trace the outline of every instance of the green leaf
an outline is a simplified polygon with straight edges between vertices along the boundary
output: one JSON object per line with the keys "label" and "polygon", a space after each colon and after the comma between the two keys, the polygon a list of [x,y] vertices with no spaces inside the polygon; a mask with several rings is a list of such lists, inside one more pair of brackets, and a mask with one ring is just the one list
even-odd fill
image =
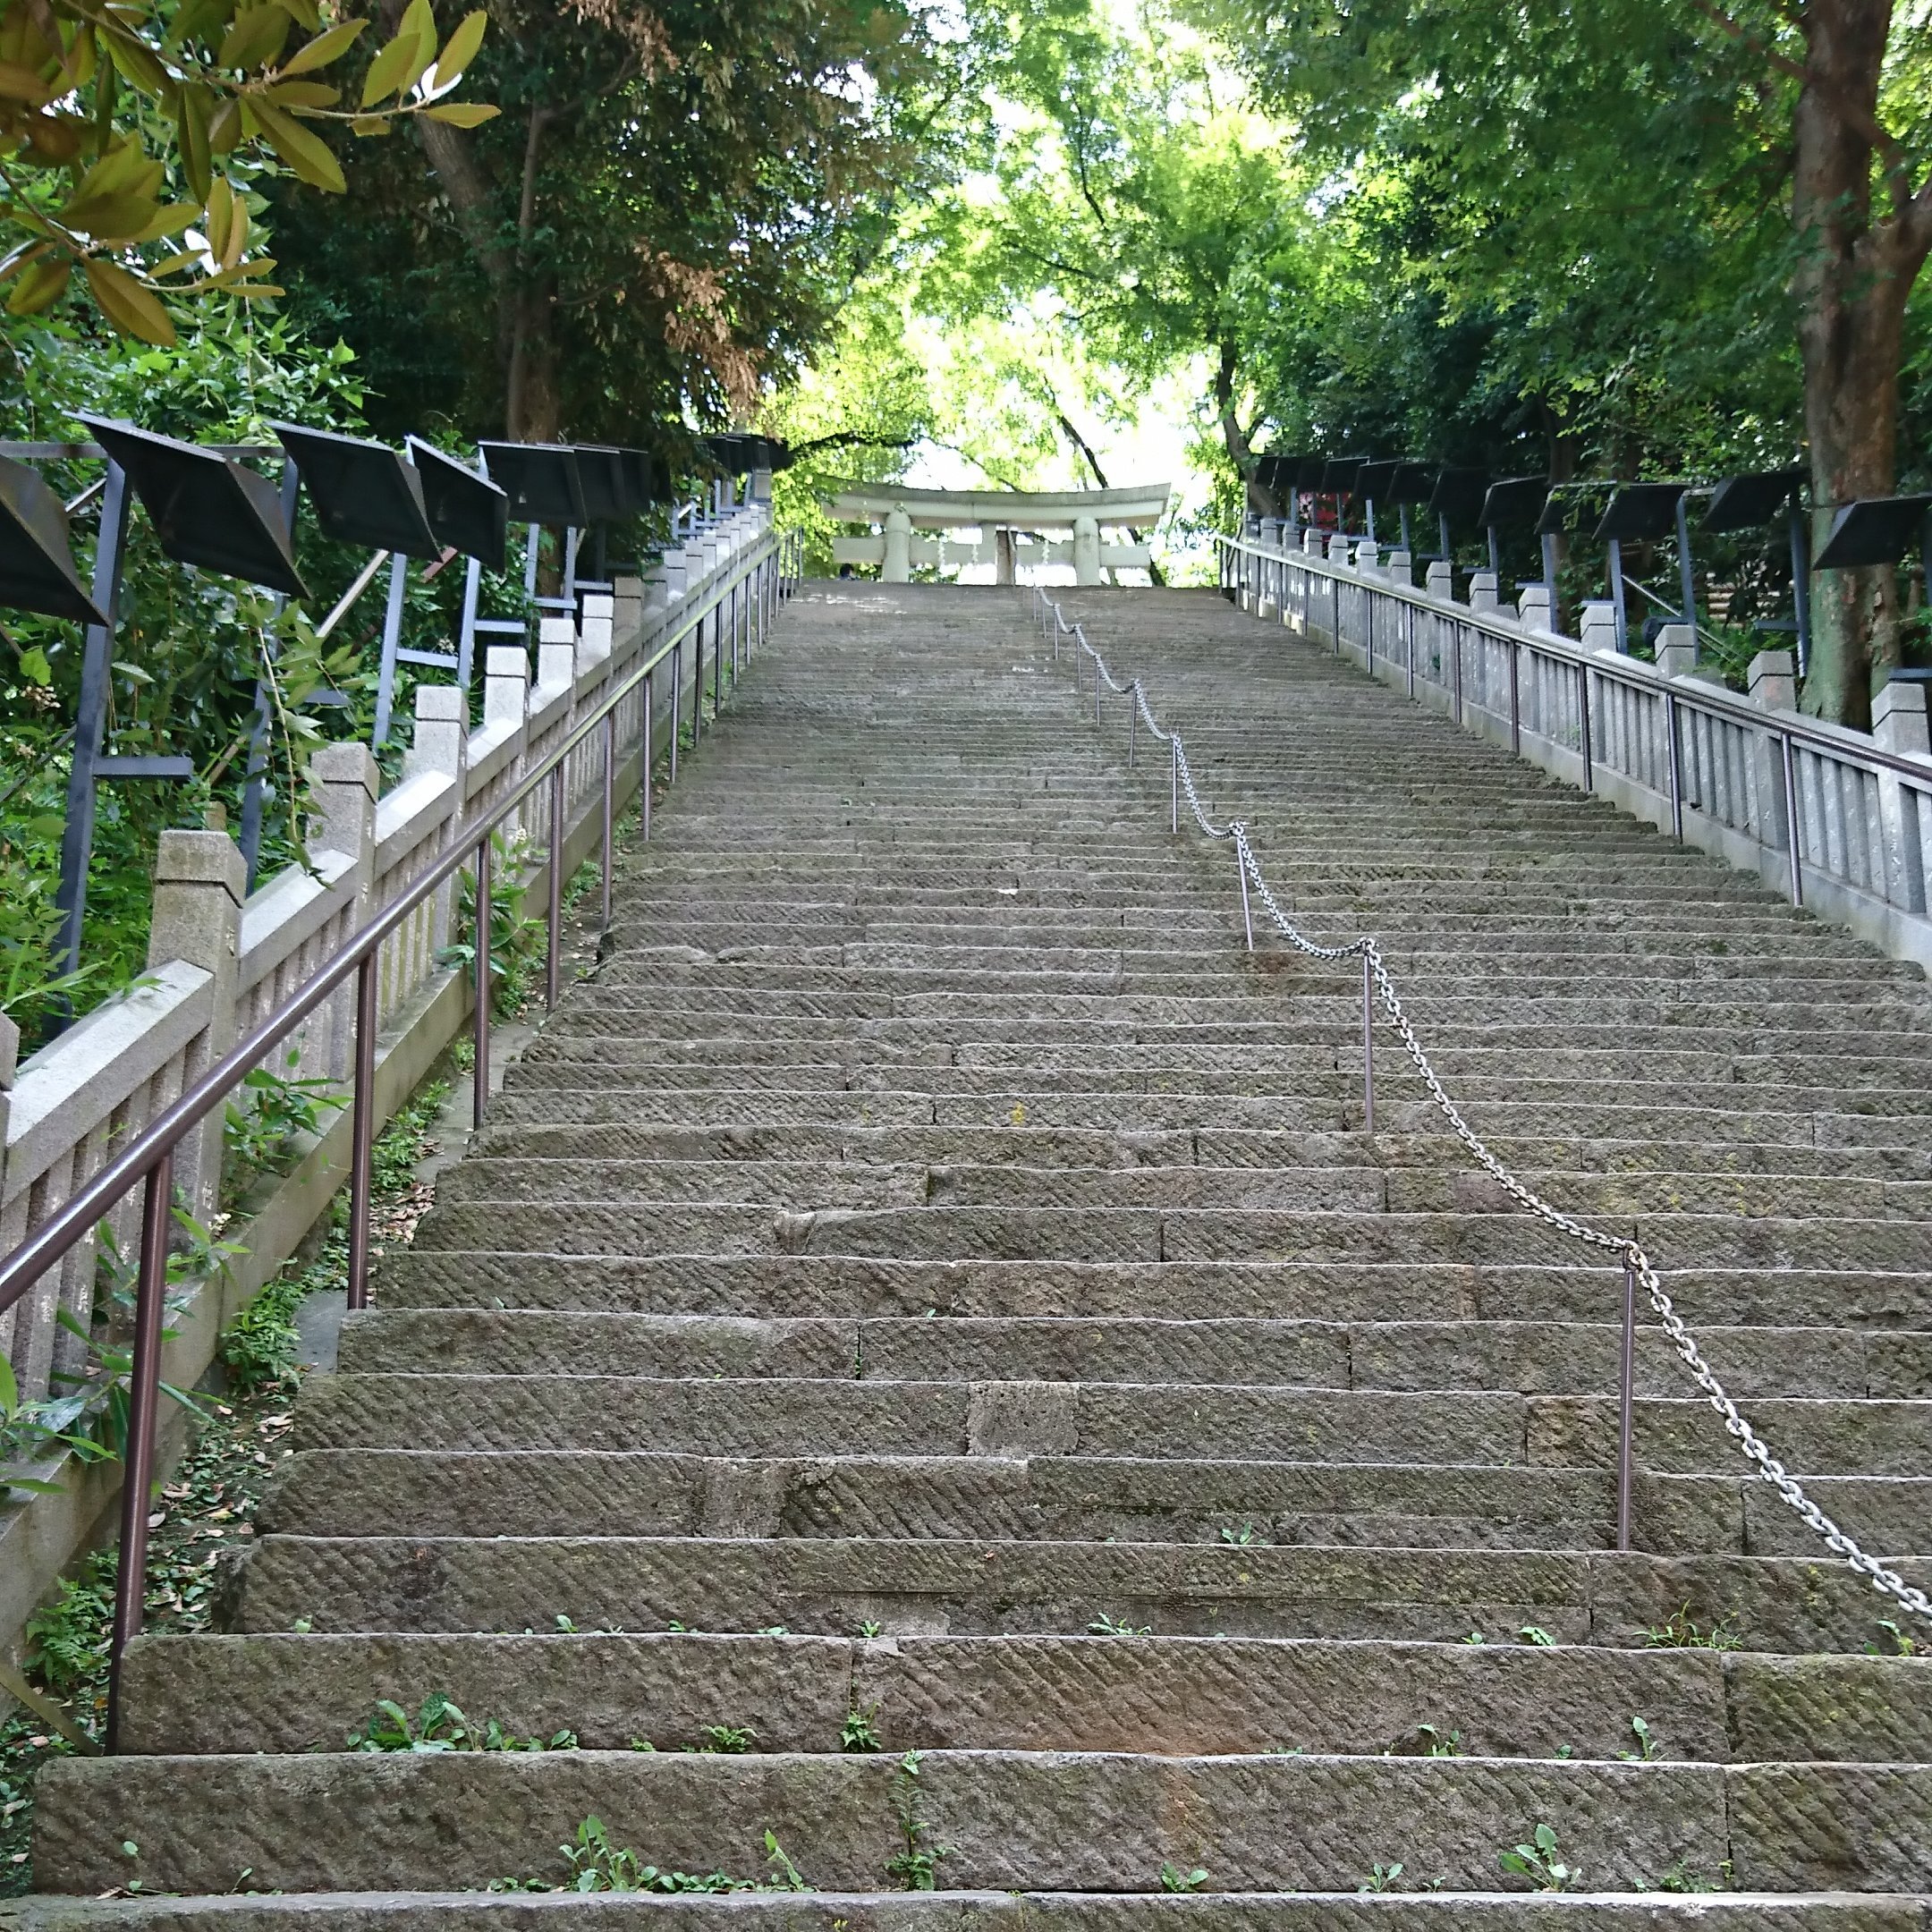
{"label": "green leaf", "polygon": [[56,217],[65,227],[110,242],[126,242],[137,236],[159,213],[157,204],[147,197],[131,194],[108,194],[77,198],[60,209]]}
{"label": "green leaf", "polygon": [[319,10],[316,0],[276,0],[276,4],[283,7],[305,30],[312,33],[317,31],[320,24]]}
{"label": "green leaf", "polygon": [[[21,653],[20,660],[21,674],[29,682],[40,687],[47,687],[51,682],[51,669],[44,649],[33,646]],[[0,1407],[5,1403],[5,1381],[0,1378]],[[0,1358],[0,1366],[4,1366],[4,1358]]]}
{"label": "green leaf", "polygon": [[[418,63],[419,38],[405,27],[376,56],[364,78],[360,106],[367,108],[398,93],[428,62]],[[433,42],[429,57],[434,58]]]}
{"label": "green leaf", "polygon": [[275,62],[293,24],[290,13],[278,4],[267,4],[248,8],[238,14],[223,39],[216,64],[225,68],[245,72]]}
{"label": "green leaf", "polygon": [[[0,1419],[11,1419],[20,1407],[19,1385],[12,1364],[4,1352],[0,1352]],[[45,677],[34,682],[46,682]]]}
{"label": "green leaf", "polygon": [[438,103],[424,108],[421,112],[428,118],[465,128],[479,125],[496,116],[501,110],[494,105],[470,103]]}
{"label": "green leaf", "polygon": [[342,55],[359,36],[368,23],[360,18],[341,22],[318,36],[295,51],[282,65],[280,72],[284,78],[316,71],[331,64]]}
{"label": "green leaf", "polygon": [[44,258],[32,263],[17,278],[7,304],[9,313],[22,316],[42,312],[61,298],[68,285],[72,264],[72,258],[64,254]]}
{"label": "green leaf", "polygon": [[108,54],[115,69],[137,89],[147,96],[165,100],[171,98],[174,85],[158,59],[141,43],[119,32],[106,36]]}
{"label": "green leaf", "polygon": [[340,89],[324,83],[297,80],[276,82],[266,89],[264,97],[292,111],[325,109],[334,106],[340,98]]}
{"label": "green leaf", "polygon": [[103,312],[120,333],[159,346],[171,347],[177,338],[174,326],[158,298],[127,272],[96,257],[86,261],[85,271],[89,288]]}
{"label": "green leaf", "polygon": [[433,85],[438,90],[454,82],[473,59],[482,44],[487,22],[487,13],[479,8],[465,16],[452,33],[434,64]]}
{"label": "green leaf", "polygon": [[177,145],[185,185],[197,201],[205,201],[209,191],[212,174],[209,142],[210,92],[203,84],[186,83],[178,89],[176,121]]}
{"label": "green leaf", "polygon": [[250,105],[266,139],[281,159],[303,181],[327,192],[343,193],[346,184],[339,163],[325,142],[285,112],[265,100],[256,99]]}

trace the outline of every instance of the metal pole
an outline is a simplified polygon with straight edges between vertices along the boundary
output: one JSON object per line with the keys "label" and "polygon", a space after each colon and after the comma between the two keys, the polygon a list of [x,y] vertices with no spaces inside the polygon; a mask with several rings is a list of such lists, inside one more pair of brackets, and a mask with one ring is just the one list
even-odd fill
{"label": "metal pole", "polygon": [[560,936],[564,835],[564,761],[560,759],[552,770],[550,789],[548,875],[548,911],[546,970],[546,1010],[555,1010],[559,995],[560,977]]}
{"label": "metal pole", "polygon": [[393,555],[381,641],[377,703],[371,741],[372,747],[380,749],[387,741],[391,723],[397,659],[403,614],[409,559],[400,552]]}
{"label": "metal pole", "polygon": [[1809,545],[1805,513],[1801,502],[1793,497],[1789,509],[1789,538],[1792,571],[1797,650],[1797,672],[1801,680],[1808,674],[1810,635]]}
{"label": "metal pole", "polygon": [[1170,739],[1171,757],[1171,833],[1178,835],[1178,804],[1180,793],[1180,747],[1178,736]]}
{"label": "metal pole", "polygon": [[1796,908],[1803,905],[1800,842],[1800,826],[1796,792],[1793,746],[1789,732],[1781,733],[1782,764],[1790,865],[1790,890],[1792,904]]}
{"label": "metal pole", "polygon": [[1094,710],[1096,724],[1099,724],[1101,719],[1101,695],[1102,684],[1099,658],[1096,657],[1094,662]]}
{"label": "metal pole", "polygon": [[1632,1448],[1636,1279],[1633,1267],[1626,1260],[1623,1274],[1617,1481],[1616,1549],[1626,1553],[1631,1547],[1633,1458]]}
{"label": "metal pole", "polygon": [[473,1128],[481,1129],[489,1090],[489,1055],[492,995],[490,986],[490,948],[493,917],[493,888],[491,874],[491,836],[487,832],[479,845],[475,877],[474,956],[475,972],[473,1025]]}
{"label": "metal pole", "polygon": [[1371,1136],[1375,1131],[1374,1101],[1373,1016],[1373,979],[1370,954],[1365,950],[1363,953],[1362,1000],[1363,1054],[1364,1131]]}
{"label": "metal pole", "polygon": [[700,740],[702,725],[702,706],[705,679],[703,659],[704,625],[701,618],[693,634],[693,693],[691,720],[691,731],[694,750]]}
{"label": "metal pole", "polygon": [[681,698],[682,640],[673,647],[671,657],[672,677],[667,784],[674,784],[678,776]]}
{"label": "metal pole", "polygon": [[1243,914],[1247,950],[1251,953],[1254,950],[1253,934],[1247,871],[1243,844],[1238,836],[1234,842],[1234,846]]}
{"label": "metal pole", "polygon": [[1690,626],[1694,662],[1698,655],[1697,632],[1697,612],[1694,580],[1694,566],[1690,544],[1687,511],[1688,496],[1687,492],[1679,496],[1675,507],[1675,524],[1682,608],[1682,621]]}
{"label": "metal pole", "polygon": [[1511,640],[1508,646],[1511,717],[1511,741],[1513,754],[1521,756],[1520,694],[1520,655],[1516,641]]}
{"label": "metal pole", "polygon": [[724,608],[716,608],[713,614],[714,648],[713,680],[713,711],[715,719],[722,714],[724,695],[724,672],[728,628],[731,621]]}
{"label": "metal pole", "polygon": [[375,1053],[377,1027],[377,970],[380,948],[372,948],[359,962],[357,976],[348,1274],[346,1305],[351,1310],[367,1308],[369,1299],[372,1158],[376,1097],[374,1091]]}
{"label": "metal pole", "polygon": [[1453,652],[1454,721],[1460,726],[1464,720],[1463,683],[1462,628],[1458,622],[1453,627],[1454,648]]}
{"label": "metal pole", "polygon": [[640,787],[640,842],[648,843],[650,838],[653,772],[653,675],[646,675],[642,686],[642,778]]}
{"label": "metal pole", "polygon": [[140,1631],[144,1619],[149,1497],[154,1480],[155,1432],[166,1294],[166,1264],[172,1214],[173,1148],[163,1152],[147,1175],[142,1210],[134,1335],[126,1418],[126,1459],[121,1502],[121,1533],[111,1648],[106,1748],[111,1754],[119,1749],[123,1671],[126,1645]]}
{"label": "metal pole", "polygon": [[1407,628],[1407,694],[1411,699],[1414,699],[1416,676],[1415,665],[1415,606],[1411,605],[1408,606]]}
{"label": "metal pole", "polygon": [[1136,766],[1136,747],[1137,734],[1139,681],[1135,680],[1131,684],[1128,695],[1129,723],[1128,740],[1128,762],[1131,769]]}
{"label": "metal pole", "polygon": [[1664,692],[1664,710],[1668,749],[1668,768],[1674,835],[1681,844],[1683,839],[1683,824],[1679,735],[1678,708],[1674,693],[1667,690]]}
{"label": "metal pole", "polygon": [[1580,665],[1578,668],[1579,687],[1580,741],[1583,768],[1583,788],[1587,792],[1593,792],[1593,751],[1589,698],[1589,680],[1588,667]]}
{"label": "metal pole", "polygon": [[1624,580],[1621,559],[1621,541],[1613,537],[1607,543],[1607,564],[1615,626],[1614,648],[1621,653],[1628,649],[1628,623]]}
{"label": "metal pole", "polygon": [[602,894],[600,935],[607,933],[611,921],[614,852],[614,767],[616,751],[615,713],[614,709],[606,713],[605,720],[602,801]]}

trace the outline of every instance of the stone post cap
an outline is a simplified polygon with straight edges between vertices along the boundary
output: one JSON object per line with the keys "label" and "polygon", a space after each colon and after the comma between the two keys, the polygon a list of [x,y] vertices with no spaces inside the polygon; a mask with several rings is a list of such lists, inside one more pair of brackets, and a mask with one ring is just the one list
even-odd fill
{"label": "stone post cap", "polygon": [[1760,651],[1751,659],[1748,672],[1748,690],[1752,701],[1766,709],[1794,709],[1796,696],[1794,657],[1791,650],[1779,648]]}
{"label": "stone post cap", "polygon": [[1885,750],[1922,754],[1932,752],[1932,734],[1928,734],[1927,698],[1924,685],[1917,681],[1890,680],[1873,696],[1873,740]]}
{"label": "stone post cap", "polygon": [[460,722],[463,720],[465,694],[458,686],[425,684],[417,686],[415,696],[415,716],[419,721],[445,722]]}
{"label": "stone post cap", "polygon": [[1697,663],[1697,647],[1694,627],[1687,623],[1673,623],[1661,626],[1656,640],[1655,662],[1660,674],[1669,676],[1685,675],[1692,672]]}
{"label": "stone post cap", "polygon": [[[587,621],[600,618],[609,620],[614,616],[614,594],[597,593],[585,593],[582,598],[583,614]],[[623,580],[616,580],[620,587]]]}
{"label": "stone post cap", "polygon": [[[380,770],[369,748],[360,741],[330,743],[318,747],[311,755],[309,767],[311,784],[360,788],[373,800],[380,792]],[[419,704],[423,691],[430,687],[419,687],[417,716],[423,716]],[[455,687],[446,687],[453,695]]]}
{"label": "stone post cap", "polygon": [[[156,885],[204,885],[223,887],[238,907],[246,895],[246,865],[237,843],[225,831],[169,829],[160,834],[154,869]],[[365,747],[344,748],[368,752]]]}
{"label": "stone post cap", "polygon": [[0,1095],[11,1091],[14,1084],[20,1035],[18,1026],[4,1014],[0,1014]]}
{"label": "stone post cap", "polygon": [[576,626],[572,617],[560,615],[546,615],[540,619],[539,645],[574,644],[576,637]]}
{"label": "stone post cap", "polygon": [[1426,588],[1430,594],[1445,599],[1450,598],[1453,591],[1453,572],[1452,564],[1448,561],[1437,559],[1428,564],[1426,573]]}
{"label": "stone post cap", "polygon": [[1518,595],[1518,621],[1525,625],[1547,630],[1554,629],[1554,614],[1550,592],[1546,585],[1532,585],[1524,588]]}
{"label": "stone post cap", "polygon": [[912,526],[909,513],[902,507],[895,506],[887,514],[885,520],[885,528],[890,530],[909,532]]}
{"label": "stone post cap", "polygon": [[528,653],[523,646],[490,646],[487,652],[486,674],[490,679],[527,680],[529,668]]}

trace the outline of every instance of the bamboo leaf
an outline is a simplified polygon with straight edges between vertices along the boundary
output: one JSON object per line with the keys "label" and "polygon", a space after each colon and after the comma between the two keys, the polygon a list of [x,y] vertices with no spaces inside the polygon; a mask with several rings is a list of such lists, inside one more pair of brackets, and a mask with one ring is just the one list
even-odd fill
{"label": "bamboo leaf", "polygon": [[251,102],[252,110],[270,146],[301,179],[327,192],[343,193],[346,184],[339,164],[325,141],[286,113],[263,99]]}
{"label": "bamboo leaf", "polygon": [[86,261],[85,271],[91,292],[103,312],[120,332],[158,346],[172,346],[176,338],[174,325],[160,300],[123,269],[97,257]]}
{"label": "bamboo leaf", "polygon": [[463,128],[475,127],[496,116],[501,110],[494,105],[472,103],[438,103],[420,110],[427,117]]}
{"label": "bamboo leaf", "polygon": [[460,22],[436,59],[432,79],[434,89],[440,90],[453,83],[474,58],[481,45],[487,22],[487,13],[479,9],[470,13]]}
{"label": "bamboo leaf", "polygon": [[295,51],[282,65],[280,72],[284,78],[315,71],[329,64],[341,56],[360,34],[367,23],[367,20],[360,18],[341,22],[318,36]]}

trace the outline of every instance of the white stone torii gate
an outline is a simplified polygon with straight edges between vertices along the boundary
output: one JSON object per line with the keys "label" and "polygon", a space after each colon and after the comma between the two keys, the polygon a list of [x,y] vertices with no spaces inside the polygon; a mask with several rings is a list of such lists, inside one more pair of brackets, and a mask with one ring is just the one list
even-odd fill
{"label": "white stone torii gate", "polygon": [[[971,527],[991,534],[996,582],[1013,584],[1020,563],[1072,561],[1078,584],[1098,584],[1106,568],[1148,568],[1152,563],[1151,547],[1141,542],[1107,543],[1101,540],[1102,525],[1131,530],[1154,526],[1164,513],[1172,490],[1168,484],[1067,492],[924,490],[896,484],[839,484],[822,507],[834,521],[882,523],[884,535],[834,538],[835,563],[877,564],[884,582],[907,582],[913,564],[987,562],[986,537],[969,543],[914,537],[915,529],[944,530]],[[1070,540],[1055,542],[1047,533],[1064,531]],[[1024,540],[1029,532],[1047,538],[1033,544]]]}

